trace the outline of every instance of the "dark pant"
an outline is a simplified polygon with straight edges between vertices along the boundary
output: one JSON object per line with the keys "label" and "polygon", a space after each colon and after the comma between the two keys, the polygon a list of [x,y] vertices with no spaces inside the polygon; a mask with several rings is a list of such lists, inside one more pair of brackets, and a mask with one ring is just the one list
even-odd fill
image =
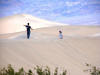
{"label": "dark pant", "polygon": [[27,39],[31,38],[30,37],[30,32],[27,32]]}

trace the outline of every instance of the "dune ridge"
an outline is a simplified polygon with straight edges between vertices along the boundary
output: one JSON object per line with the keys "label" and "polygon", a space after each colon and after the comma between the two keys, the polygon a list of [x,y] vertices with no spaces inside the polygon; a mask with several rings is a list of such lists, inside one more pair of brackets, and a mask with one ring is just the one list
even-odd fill
{"label": "dune ridge", "polygon": [[31,26],[33,29],[45,27],[56,26],[69,25],[67,24],[63,24],[49,21],[37,18],[37,17],[32,16],[28,14],[17,14],[15,15],[2,18],[0,18],[0,34],[5,34],[18,32],[25,31],[25,29],[24,25],[25,25],[29,22]]}

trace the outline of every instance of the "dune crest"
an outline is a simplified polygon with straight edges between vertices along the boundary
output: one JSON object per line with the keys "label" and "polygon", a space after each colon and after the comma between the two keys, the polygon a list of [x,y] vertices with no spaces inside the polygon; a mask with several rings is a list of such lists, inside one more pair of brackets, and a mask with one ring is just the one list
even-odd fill
{"label": "dune crest", "polygon": [[58,23],[45,20],[40,19],[27,14],[16,14],[18,15],[9,16],[4,18],[0,18],[0,34],[14,33],[17,32],[25,31],[25,27],[22,25],[25,25],[29,22],[33,29],[45,27],[53,26],[66,25],[64,24]]}

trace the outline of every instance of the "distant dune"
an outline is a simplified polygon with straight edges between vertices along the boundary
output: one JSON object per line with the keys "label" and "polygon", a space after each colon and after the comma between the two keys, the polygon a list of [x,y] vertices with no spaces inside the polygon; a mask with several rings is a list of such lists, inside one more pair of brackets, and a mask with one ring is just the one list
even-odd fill
{"label": "distant dune", "polygon": [[18,15],[9,16],[4,18],[0,18],[0,34],[14,33],[15,32],[25,31],[25,27],[22,25],[25,25],[29,22],[33,29],[44,27],[54,26],[65,25],[65,24],[58,23],[54,22],[52,22],[45,20],[40,19],[27,14],[16,14]]}
{"label": "distant dune", "polygon": [[[100,27],[98,26],[55,26],[57,27],[52,27],[40,28],[32,31],[30,40],[27,40],[26,37],[26,32],[22,32],[4,35],[0,35],[0,43],[0,67],[5,66],[8,64],[12,64],[15,68],[16,69],[23,66],[26,70],[30,68],[31,68],[32,70],[33,66],[39,65],[43,65],[43,66],[47,65],[53,69],[56,67],[58,67],[62,69],[67,69],[68,73],[68,75],[89,75],[89,74],[82,71],[88,68],[85,65],[85,63],[88,63],[96,66],[100,66]],[[59,29],[63,31],[64,39],[59,39],[58,36],[58,31]]]}

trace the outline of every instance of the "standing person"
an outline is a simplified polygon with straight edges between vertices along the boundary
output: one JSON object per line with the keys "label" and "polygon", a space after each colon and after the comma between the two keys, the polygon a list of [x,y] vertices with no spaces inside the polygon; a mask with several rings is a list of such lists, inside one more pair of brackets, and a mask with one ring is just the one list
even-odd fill
{"label": "standing person", "polygon": [[62,31],[60,29],[59,31],[59,38],[62,39],[63,39]]}
{"label": "standing person", "polygon": [[27,39],[31,38],[30,37],[30,33],[31,33],[30,29],[32,29],[30,25],[29,24],[28,22],[27,25],[23,25],[27,28]]}

